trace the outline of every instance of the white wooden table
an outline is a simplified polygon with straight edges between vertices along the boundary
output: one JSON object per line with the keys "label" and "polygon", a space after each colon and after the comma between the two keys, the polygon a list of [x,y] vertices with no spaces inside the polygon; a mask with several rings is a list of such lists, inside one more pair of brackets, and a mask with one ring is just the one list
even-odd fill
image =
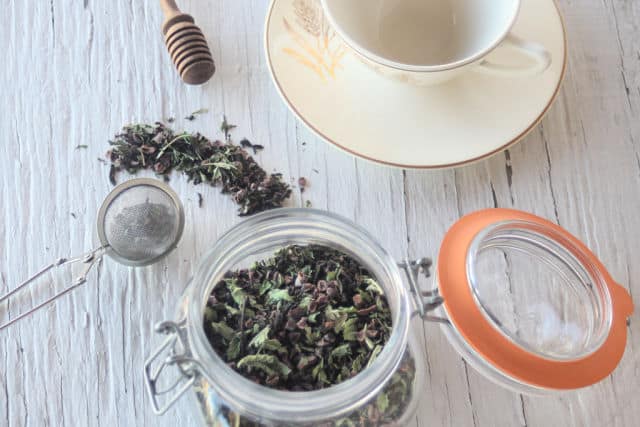
{"label": "white wooden table", "polygon": [[[245,136],[267,148],[256,157],[268,170],[277,169],[288,179],[306,175],[310,184],[304,193],[295,192],[289,204],[300,207],[309,199],[313,206],[346,215],[369,229],[396,257],[435,256],[444,231],[461,215],[482,208],[497,206],[526,210],[555,221],[585,241],[601,258],[615,277],[640,299],[640,26],[640,3],[629,0],[561,0],[570,42],[570,66],[561,94],[543,122],[522,143],[483,162],[455,170],[428,172],[389,169],[358,160],[323,143],[297,122],[278,97],[268,75],[262,51],[262,30],[268,0],[183,0],[180,6],[194,15],[208,37],[219,68],[214,79],[204,87],[185,87],[174,72],[160,35],[161,12],[155,1],[42,0],[32,1],[9,0],[0,11],[0,49],[2,53],[0,139],[0,291],[5,291],[54,258],[83,252],[92,245],[97,207],[110,189],[106,166],[96,160],[107,150],[107,141],[126,122],[149,122],[171,116],[182,117],[201,107],[211,110],[192,123],[179,119],[175,125],[217,136],[222,113],[238,126],[235,139]],[[151,334],[153,323],[172,317],[178,298],[201,257],[223,232],[240,221],[232,201],[213,188],[195,187],[176,176],[171,183],[184,200],[187,224],[180,247],[159,265],[133,271],[106,259],[86,286],[32,318],[0,333],[0,426],[186,426],[195,423],[186,400],[161,418],[154,416],[142,384],[143,360],[159,340]],[[610,377],[592,388],[558,397],[533,399],[502,390],[467,367],[434,325],[425,326],[431,376],[415,424],[423,426],[637,426],[640,422],[640,314],[631,320],[628,349],[620,366]],[[198,208],[196,191],[204,193],[204,208]],[[0,320],[6,319],[6,308],[0,308]],[[68,274],[54,276],[58,281],[72,277]],[[44,295],[42,288],[30,297]]]}

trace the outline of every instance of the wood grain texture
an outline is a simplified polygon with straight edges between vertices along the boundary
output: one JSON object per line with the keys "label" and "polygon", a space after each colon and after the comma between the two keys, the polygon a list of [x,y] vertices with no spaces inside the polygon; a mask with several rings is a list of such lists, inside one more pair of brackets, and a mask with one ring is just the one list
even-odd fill
{"label": "wood grain texture", "polygon": [[[295,192],[289,205],[302,207],[306,201],[356,220],[372,232],[395,257],[436,256],[441,238],[457,217],[477,209],[496,206],[524,209],[555,221],[585,241],[601,258],[616,279],[640,299],[640,171],[640,4],[626,0],[560,0],[570,41],[570,66],[562,92],[544,122],[519,145],[486,161],[454,170],[431,172],[393,170],[357,160],[326,145],[298,123],[281,102],[269,78],[262,53],[262,29],[268,0],[184,0],[179,6],[194,16],[207,37],[219,70],[203,88],[182,85],[165,50],[160,29],[163,13],[154,1],[43,0],[35,2],[11,0],[1,10],[0,45],[5,58],[0,75],[2,106],[0,124],[0,291],[7,290],[57,256],[81,253],[94,245],[94,223],[98,207],[110,188],[106,167],[96,160],[107,149],[107,140],[126,122],[149,121],[171,116],[182,117],[204,106],[210,111],[193,122],[178,120],[176,125],[217,137],[222,113],[237,125],[236,140],[244,136],[267,147],[256,157],[268,170],[278,169],[290,180],[305,175],[310,183],[304,193]],[[152,334],[153,323],[172,317],[177,300],[203,253],[227,230],[239,221],[233,203],[213,188],[195,187],[176,176],[171,183],[185,203],[187,224],[181,245],[169,258],[154,266],[134,271],[106,259],[83,288],[26,321],[0,333],[0,426],[187,426],[196,423],[188,398],[160,418],[153,415],[142,384],[142,361],[160,340]],[[430,375],[414,425],[420,426],[636,426],[640,417],[640,313],[632,317],[627,351],[619,368],[608,379],[588,389],[556,397],[532,398],[508,392],[484,379],[463,362],[434,324],[424,325]],[[53,275],[21,302],[29,303],[73,276],[69,273]],[[204,208],[198,208],[197,191],[204,195]],[[8,311],[16,313],[21,304],[13,302]],[[8,318],[3,307],[0,321]]]}

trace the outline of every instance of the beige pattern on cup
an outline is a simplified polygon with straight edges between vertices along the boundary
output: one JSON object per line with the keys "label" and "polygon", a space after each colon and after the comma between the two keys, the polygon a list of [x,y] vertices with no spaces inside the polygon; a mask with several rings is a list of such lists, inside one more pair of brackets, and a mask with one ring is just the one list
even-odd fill
{"label": "beige pattern on cup", "polygon": [[284,53],[296,59],[299,63],[312,70],[324,81],[335,78],[337,69],[343,68],[341,62],[347,52],[346,48],[330,26],[323,13],[319,0],[293,0],[294,15],[293,20],[294,26],[287,18],[283,18],[284,27],[295,43],[295,47],[286,47],[282,49]]}

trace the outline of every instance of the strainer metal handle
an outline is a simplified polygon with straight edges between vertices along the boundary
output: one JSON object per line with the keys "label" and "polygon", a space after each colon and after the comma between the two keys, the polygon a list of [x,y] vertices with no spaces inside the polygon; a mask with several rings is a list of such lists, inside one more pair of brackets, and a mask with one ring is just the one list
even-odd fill
{"label": "strainer metal handle", "polygon": [[80,273],[75,279],[71,285],[47,299],[41,302],[0,326],[0,330],[10,326],[15,323],[56,300],[87,282],[86,277],[94,265],[99,262],[106,250],[108,246],[102,246],[80,256],[72,258],[60,258],[42,269],[12,290],[0,297],[0,304],[25,288],[37,279],[52,269],[81,262],[85,265]]}

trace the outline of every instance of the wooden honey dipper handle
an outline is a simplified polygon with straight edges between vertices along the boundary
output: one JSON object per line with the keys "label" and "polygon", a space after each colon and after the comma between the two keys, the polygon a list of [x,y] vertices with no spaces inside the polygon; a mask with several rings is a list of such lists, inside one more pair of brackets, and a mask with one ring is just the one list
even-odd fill
{"label": "wooden honey dipper handle", "polygon": [[193,17],[181,12],[174,0],[160,0],[160,4],[164,14],[165,18],[162,28],[168,50],[171,57],[183,81],[189,84],[202,84],[209,80],[215,71],[214,61],[205,38],[200,28],[195,25]]}
{"label": "wooden honey dipper handle", "polygon": [[161,3],[161,7],[166,18],[168,18],[173,15],[178,14],[182,13],[181,12],[178,7],[174,0],[161,0],[160,3]]}
{"label": "wooden honey dipper handle", "polygon": [[194,23],[194,19],[189,15],[182,12],[179,8],[174,0],[160,0],[161,7],[165,18],[162,28],[163,33],[166,35],[171,26],[179,22],[187,22]]}

